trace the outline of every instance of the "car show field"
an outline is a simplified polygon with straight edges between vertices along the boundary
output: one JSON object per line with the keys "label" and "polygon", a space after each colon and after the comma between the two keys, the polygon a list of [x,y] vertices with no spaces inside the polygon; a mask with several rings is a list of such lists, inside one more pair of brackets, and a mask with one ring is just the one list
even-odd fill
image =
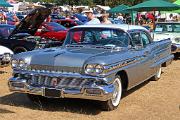
{"label": "car show field", "polygon": [[171,65],[163,69],[161,79],[158,81],[145,82],[125,93],[118,108],[116,110],[107,112],[102,110],[98,106],[97,102],[87,100],[73,99],[57,99],[51,100],[47,99],[48,102],[38,103],[34,103],[29,100],[25,94],[13,93],[9,92],[8,85],[7,86],[8,80],[11,76],[13,70],[9,67],[1,68],[0,71],[0,115],[0,120],[11,120],[13,119],[20,120],[24,119],[29,120],[36,120],[40,119],[49,120],[61,120],[59,119],[68,120],[86,120],[84,119],[90,120],[94,119],[99,120],[122,120],[120,119],[128,120],[135,119],[141,120],[145,120],[143,119],[150,120],[179,120],[180,116],[180,82],[180,59],[173,61]]}

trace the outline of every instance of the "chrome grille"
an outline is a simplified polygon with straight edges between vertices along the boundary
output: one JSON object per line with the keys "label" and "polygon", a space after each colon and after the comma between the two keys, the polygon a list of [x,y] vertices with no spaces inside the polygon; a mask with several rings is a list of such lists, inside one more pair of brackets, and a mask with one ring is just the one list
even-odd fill
{"label": "chrome grille", "polygon": [[46,87],[58,87],[62,88],[60,87],[71,88],[82,88],[84,86],[93,84],[94,80],[92,79],[75,78],[67,77],[53,77],[38,75],[39,76],[30,75],[26,75],[22,74],[17,76],[21,79],[25,79],[27,80],[27,84],[32,85],[30,86]]}

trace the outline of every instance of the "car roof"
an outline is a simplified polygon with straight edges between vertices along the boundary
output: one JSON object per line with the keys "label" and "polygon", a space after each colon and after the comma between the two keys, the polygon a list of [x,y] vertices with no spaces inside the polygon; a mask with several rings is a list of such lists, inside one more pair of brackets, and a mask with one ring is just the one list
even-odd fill
{"label": "car roof", "polygon": [[73,27],[72,29],[75,28],[88,28],[86,27],[91,28],[112,28],[119,29],[123,30],[127,32],[127,31],[136,30],[142,30],[149,31],[147,29],[141,26],[135,25],[121,24],[94,24],[90,25],[81,25]]}

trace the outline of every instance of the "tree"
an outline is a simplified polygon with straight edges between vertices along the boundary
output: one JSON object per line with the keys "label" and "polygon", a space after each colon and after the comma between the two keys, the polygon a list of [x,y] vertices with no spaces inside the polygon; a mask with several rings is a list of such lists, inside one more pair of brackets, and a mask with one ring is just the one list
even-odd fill
{"label": "tree", "polygon": [[[142,2],[146,1],[148,0],[27,0],[25,1],[32,2],[42,2],[51,3],[55,3],[59,5],[66,5],[64,4],[68,5],[66,4],[73,5],[89,5],[87,6],[98,5],[96,4],[101,5],[106,5],[112,7],[117,6],[121,4],[125,4],[131,6],[138,4]],[[164,0],[166,1],[173,2],[177,0],[175,0]]]}

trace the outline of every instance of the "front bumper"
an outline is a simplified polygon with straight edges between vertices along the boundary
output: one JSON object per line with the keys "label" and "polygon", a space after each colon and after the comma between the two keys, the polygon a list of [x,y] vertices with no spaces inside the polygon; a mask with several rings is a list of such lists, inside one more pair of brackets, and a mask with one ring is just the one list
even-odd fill
{"label": "front bumper", "polygon": [[180,53],[180,44],[173,44],[172,43],[171,48],[172,53]]}
{"label": "front bumper", "polygon": [[[115,89],[113,84],[101,84],[101,82],[96,83],[98,82],[96,81],[101,81],[105,78],[100,78],[100,79],[96,77],[86,76],[80,75],[82,76],[76,75],[70,74],[72,75],[59,74],[59,77],[63,78],[64,80],[65,81],[69,79],[70,78],[68,77],[73,78],[74,81],[82,80],[84,84],[82,84],[78,86],[73,86],[72,83],[67,84],[69,85],[59,84],[62,82],[60,82],[54,86],[42,85],[42,83],[38,85],[34,85],[30,84],[28,79],[23,79],[19,77],[14,77],[10,78],[8,83],[10,91],[18,92],[44,96],[44,97],[57,98],[73,98],[88,99],[93,100],[106,101],[110,99]],[[54,77],[56,77],[57,79],[58,74],[51,74],[51,75],[47,73],[41,73],[33,72],[35,73],[29,72],[31,73],[25,72],[21,72],[21,74],[23,74],[35,76],[49,75],[52,78],[50,83],[53,84]],[[86,85],[84,81],[88,81],[91,79],[93,82],[87,84]],[[36,81],[36,83],[40,83],[40,81]],[[41,79],[39,78],[38,78],[39,80]]]}

